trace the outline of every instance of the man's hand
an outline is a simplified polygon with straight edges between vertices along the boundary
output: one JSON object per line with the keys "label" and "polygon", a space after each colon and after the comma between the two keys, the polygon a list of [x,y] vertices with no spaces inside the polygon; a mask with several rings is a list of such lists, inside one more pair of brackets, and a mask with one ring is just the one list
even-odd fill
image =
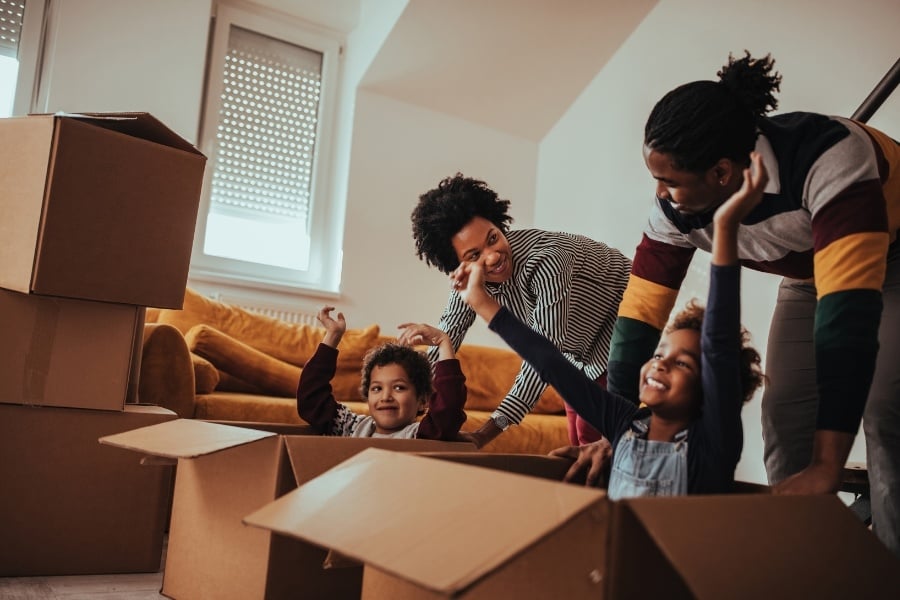
{"label": "man's hand", "polygon": [[586,469],[585,485],[591,487],[605,486],[612,453],[612,448],[610,443],[605,437],[597,441],[580,446],[567,446],[550,451],[549,456],[555,456],[569,458],[574,460],[564,478],[565,483],[578,479]]}
{"label": "man's hand", "polygon": [[814,434],[813,453],[810,465],[803,470],[779,482],[773,486],[773,492],[777,494],[827,494],[839,491],[845,465],[853,443],[854,435],[844,432],[825,430],[819,430]]}
{"label": "man's hand", "polygon": [[813,494],[824,494],[837,493],[841,480],[833,478],[832,469],[822,466],[812,465],[805,469],[779,482],[773,486],[773,493],[778,494],[790,495]]}

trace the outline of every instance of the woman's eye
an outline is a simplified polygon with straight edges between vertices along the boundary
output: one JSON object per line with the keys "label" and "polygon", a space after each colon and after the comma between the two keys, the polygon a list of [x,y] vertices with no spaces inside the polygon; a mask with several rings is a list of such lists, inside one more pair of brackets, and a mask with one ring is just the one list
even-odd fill
{"label": "woman's eye", "polygon": [[496,234],[492,234],[494,235],[489,236],[488,241],[490,245],[492,245],[496,243],[498,239],[498,237]]}
{"label": "woman's eye", "polygon": [[474,262],[478,260],[479,254],[477,253],[473,253],[469,255],[468,260],[470,262]]}

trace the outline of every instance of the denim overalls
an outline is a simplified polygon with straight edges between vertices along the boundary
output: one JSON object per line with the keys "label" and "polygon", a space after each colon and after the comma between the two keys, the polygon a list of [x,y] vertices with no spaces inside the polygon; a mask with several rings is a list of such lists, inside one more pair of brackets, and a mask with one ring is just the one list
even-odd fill
{"label": "denim overalls", "polygon": [[630,429],[620,439],[615,448],[612,469],[608,486],[608,497],[613,500],[638,496],[670,496],[687,494],[687,430],[679,432],[673,442],[650,441],[646,439],[649,428],[649,417],[633,423]]}

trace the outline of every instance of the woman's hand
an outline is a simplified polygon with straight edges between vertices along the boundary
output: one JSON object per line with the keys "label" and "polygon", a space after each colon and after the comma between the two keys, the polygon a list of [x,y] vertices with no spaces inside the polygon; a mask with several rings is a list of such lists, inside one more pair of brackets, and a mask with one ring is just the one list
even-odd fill
{"label": "woman's hand", "polygon": [[331,347],[336,348],[346,331],[346,321],[342,312],[338,312],[335,319],[330,314],[335,307],[326,305],[321,309],[317,315],[317,319],[326,330],[326,334],[323,339],[322,343]]}
{"label": "woman's hand", "polygon": [[402,331],[398,338],[398,343],[409,346],[424,345],[435,346],[439,346],[439,360],[455,359],[455,351],[451,341],[447,333],[437,328],[427,324],[421,323],[404,323],[398,326]]}

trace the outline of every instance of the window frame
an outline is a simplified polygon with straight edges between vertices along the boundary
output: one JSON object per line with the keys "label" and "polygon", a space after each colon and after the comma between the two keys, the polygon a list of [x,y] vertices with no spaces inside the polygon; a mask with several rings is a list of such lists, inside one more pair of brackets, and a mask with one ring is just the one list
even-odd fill
{"label": "window frame", "polygon": [[[238,3],[217,3],[211,29],[204,97],[199,136],[199,148],[208,158],[198,212],[190,274],[191,280],[282,292],[308,291],[323,294],[338,294],[340,284],[342,227],[339,219],[343,212],[338,205],[334,192],[338,188],[333,181],[334,145],[337,135],[336,110],[338,105],[343,42],[342,35],[294,17]],[[309,270],[301,271],[220,257],[204,254],[203,247],[211,201],[211,182],[216,163],[216,139],[223,86],[224,62],[228,50],[229,32],[232,25],[252,32],[311,49],[322,53],[322,81],[309,208],[310,253]]]}

